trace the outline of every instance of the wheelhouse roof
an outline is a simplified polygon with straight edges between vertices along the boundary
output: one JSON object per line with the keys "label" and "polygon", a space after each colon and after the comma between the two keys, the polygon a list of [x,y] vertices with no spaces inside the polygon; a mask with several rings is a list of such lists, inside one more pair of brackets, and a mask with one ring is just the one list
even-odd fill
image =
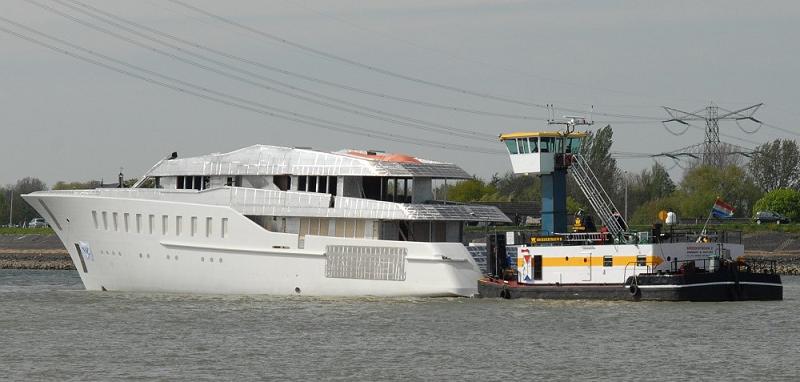
{"label": "wheelhouse roof", "polygon": [[551,131],[547,132],[543,131],[544,132],[518,132],[502,134],[499,136],[501,141],[504,140],[521,138],[540,137],[549,137],[558,138],[562,137],[577,138],[585,138],[589,134],[582,132],[573,132],[567,135],[562,132],[556,131]]}
{"label": "wheelhouse roof", "polygon": [[445,179],[467,179],[471,176],[455,164],[432,161],[403,154],[393,154],[373,151],[345,150],[337,152],[326,152],[303,148],[294,148],[265,145],[254,145],[227,153],[219,153],[179,159],[165,160],[150,172],[147,176],[203,176],[226,175],[309,175],[332,176],[372,176],[395,177],[423,177]]}

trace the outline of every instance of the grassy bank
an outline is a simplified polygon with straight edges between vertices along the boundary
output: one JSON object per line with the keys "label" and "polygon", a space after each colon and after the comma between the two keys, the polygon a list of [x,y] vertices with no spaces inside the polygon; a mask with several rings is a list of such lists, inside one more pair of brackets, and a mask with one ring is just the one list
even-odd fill
{"label": "grassy bank", "polygon": [[[725,224],[710,224],[705,228],[710,231],[741,231],[745,233],[760,232],[800,233],[800,224],[795,223],[789,224],[773,224],[775,223],[757,225],[753,223],[727,223]],[[523,226],[490,226],[488,229],[489,232],[527,231],[538,232],[539,227]],[[704,226],[701,225],[677,225],[676,229],[701,231]],[[466,226],[465,232],[486,232],[486,226]],[[652,227],[648,225],[630,225],[631,231],[649,231]]]}
{"label": "grassy bank", "polygon": [[51,235],[55,233],[50,227],[42,228],[31,228],[9,227],[0,227],[0,235],[4,234],[7,235],[19,235],[30,234],[47,235]]}

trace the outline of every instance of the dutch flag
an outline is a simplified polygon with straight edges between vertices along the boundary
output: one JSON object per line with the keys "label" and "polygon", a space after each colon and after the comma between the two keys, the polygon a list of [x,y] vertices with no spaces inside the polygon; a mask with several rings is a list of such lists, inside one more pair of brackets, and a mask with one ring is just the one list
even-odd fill
{"label": "dutch flag", "polygon": [[720,198],[717,198],[713,206],[712,211],[713,216],[719,218],[729,218],[733,217],[735,209]]}

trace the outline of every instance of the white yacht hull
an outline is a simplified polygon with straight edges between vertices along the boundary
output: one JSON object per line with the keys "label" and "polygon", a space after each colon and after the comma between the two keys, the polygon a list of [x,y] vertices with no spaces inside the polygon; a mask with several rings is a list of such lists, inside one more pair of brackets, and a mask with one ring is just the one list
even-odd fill
{"label": "white yacht hull", "polygon": [[[306,295],[321,296],[471,296],[477,294],[477,280],[482,276],[479,269],[461,243],[436,243],[358,239],[323,236],[305,236],[301,243],[297,234],[269,232],[230,207],[169,201],[99,196],[90,192],[40,192],[24,196],[26,200],[49,221],[68,251],[86,289],[91,290],[232,294]],[[345,247],[400,248],[403,254],[401,263],[389,279],[376,279],[376,274],[360,274],[354,271],[343,277],[326,275],[326,267],[331,268],[329,249],[336,245]]]}

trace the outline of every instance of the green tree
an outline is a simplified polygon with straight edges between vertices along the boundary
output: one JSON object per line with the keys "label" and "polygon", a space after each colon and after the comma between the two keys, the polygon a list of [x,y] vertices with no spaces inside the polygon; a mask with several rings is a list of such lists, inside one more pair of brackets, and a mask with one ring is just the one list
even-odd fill
{"label": "green tree", "polygon": [[705,219],[708,215],[716,198],[720,197],[736,208],[735,216],[742,217],[748,217],[756,201],[761,197],[762,193],[758,187],[742,168],[735,166],[716,167],[710,166],[698,166],[688,171],[681,182],[680,187],[675,194],[680,204],[678,209],[679,215],[685,218],[694,218]]}
{"label": "green tree", "polygon": [[496,173],[488,184],[496,190],[493,194],[486,195],[483,199],[485,201],[538,201],[541,199],[540,192],[540,180],[538,176],[513,174],[512,172],[508,172],[500,177]]}
{"label": "green tree", "polygon": [[782,188],[793,188],[797,189],[800,185],[800,150],[797,144],[794,140],[785,140],[777,139],[777,140],[763,144],[757,147],[748,165],[749,172],[761,189],[765,191],[770,191]]}
{"label": "green tree", "polygon": [[21,224],[39,216],[35,209],[22,199],[22,195],[37,191],[47,190],[46,184],[37,178],[31,177],[25,177],[27,178],[20,179],[13,188],[13,220],[14,224]]}
{"label": "green tree", "polygon": [[497,190],[490,185],[487,185],[484,181],[474,177],[473,179],[465,180],[449,187],[447,192],[448,200],[460,202],[469,202],[481,200],[487,195],[494,194]]}
{"label": "green tree", "polygon": [[11,187],[0,187],[0,226],[8,224],[9,206],[8,199],[10,195],[9,191]]}
{"label": "green tree", "polygon": [[[623,201],[623,191],[622,176],[615,159],[611,156],[611,148],[613,144],[613,130],[609,124],[593,132],[589,132],[587,137],[583,141],[580,153],[585,159],[592,170],[597,177],[601,185],[618,207],[622,205]],[[567,194],[581,204],[589,205],[588,201],[574,180],[570,177],[567,184]]]}
{"label": "green tree", "polygon": [[659,211],[669,211],[678,212],[681,204],[679,195],[673,194],[644,202],[641,206],[640,205],[629,218],[631,224],[650,224],[659,222],[658,215]]}
{"label": "green tree", "polygon": [[794,221],[800,220],[800,191],[784,188],[778,188],[767,193],[755,203],[754,212],[759,211],[771,211],[779,213],[789,218]]}
{"label": "green tree", "polygon": [[71,182],[59,181],[53,186],[52,190],[71,190],[90,189],[94,189],[100,187],[100,181],[90,180],[92,181],[80,182]]}
{"label": "green tree", "polygon": [[625,177],[628,189],[628,195],[629,217],[633,216],[638,208],[648,202],[653,200],[660,199],[672,194],[675,191],[676,187],[666,170],[661,164],[656,163],[649,169],[644,169],[638,174],[630,174]]}

